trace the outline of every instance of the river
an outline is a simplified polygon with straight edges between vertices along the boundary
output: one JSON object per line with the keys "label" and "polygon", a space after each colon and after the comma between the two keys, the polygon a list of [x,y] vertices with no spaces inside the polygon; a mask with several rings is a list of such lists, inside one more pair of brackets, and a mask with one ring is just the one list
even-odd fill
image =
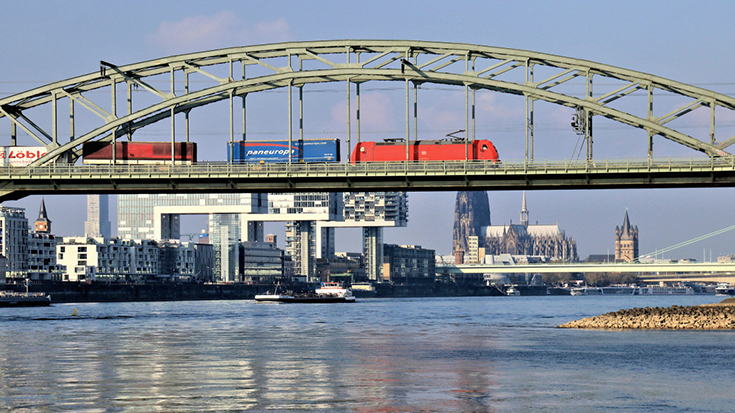
{"label": "river", "polygon": [[735,331],[616,331],[556,329],[557,325],[580,318],[633,307],[704,304],[721,301],[722,297],[698,295],[692,296],[583,296],[360,299],[355,304],[288,304],[256,303],[252,300],[169,302],[57,304],[47,308],[0,308],[0,410],[24,412],[201,412],[280,411],[297,412],[673,412],[732,412],[735,405]]}

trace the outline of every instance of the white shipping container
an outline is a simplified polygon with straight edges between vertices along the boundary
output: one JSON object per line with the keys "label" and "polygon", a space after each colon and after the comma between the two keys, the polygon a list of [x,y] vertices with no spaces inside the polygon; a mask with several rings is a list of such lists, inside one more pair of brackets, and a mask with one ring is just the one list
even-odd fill
{"label": "white shipping container", "polygon": [[25,166],[47,154],[47,151],[45,147],[13,146],[7,146],[3,147],[0,147],[0,166]]}

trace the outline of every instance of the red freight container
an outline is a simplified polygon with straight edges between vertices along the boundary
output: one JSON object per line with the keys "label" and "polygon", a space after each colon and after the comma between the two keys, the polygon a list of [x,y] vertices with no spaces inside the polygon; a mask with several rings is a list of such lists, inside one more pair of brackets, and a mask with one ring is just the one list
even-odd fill
{"label": "red freight container", "polygon": [[[409,141],[409,161],[426,161],[471,160],[490,160],[495,161],[499,160],[497,151],[490,140],[477,140],[467,143],[459,141],[426,140],[424,141]],[[406,161],[406,142],[370,142],[361,142],[357,144],[351,156],[351,162]]]}
{"label": "red freight container", "polygon": [[[123,164],[150,164],[171,163],[171,154],[172,144],[169,142],[139,142],[117,141],[115,148],[115,153],[116,163]],[[91,141],[83,144],[83,162],[86,164],[110,163],[112,158],[112,144],[108,142]],[[175,142],[173,146],[174,148],[174,163],[179,164],[191,164],[196,163],[196,143]]]}

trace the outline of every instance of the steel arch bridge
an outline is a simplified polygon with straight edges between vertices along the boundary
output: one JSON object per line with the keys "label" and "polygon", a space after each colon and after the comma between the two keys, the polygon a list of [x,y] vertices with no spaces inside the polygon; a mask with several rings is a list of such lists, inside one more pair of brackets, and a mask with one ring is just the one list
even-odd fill
{"label": "steel arch bridge", "polygon": [[[469,44],[397,40],[334,40],[328,41],[294,42],[229,48],[174,56],[127,65],[118,65],[101,61],[99,71],[35,88],[0,100],[0,127],[9,120],[11,145],[16,145],[19,128],[48,149],[48,153],[29,167],[72,165],[81,155],[83,142],[131,139],[137,130],[167,119],[171,121],[171,141],[189,140],[189,116],[192,109],[230,99],[230,141],[235,141],[234,98],[242,98],[242,140],[246,129],[246,99],[248,94],[288,87],[289,140],[293,139],[293,87],[303,91],[304,85],[345,81],[347,98],[347,147],[351,149],[350,107],[354,92],[356,119],[356,140],[360,142],[360,84],[370,81],[396,81],[406,83],[406,143],[411,137],[410,87],[414,88],[413,130],[416,134],[417,86],[428,83],[458,86],[465,89],[465,129],[467,139],[474,138],[475,91],[488,90],[521,96],[526,99],[525,134],[525,169],[534,162],[534,101],[544,101],[573,108],[577,111],[574,127],[586,143],[586,160],[593,160],[593,119],[600,116],[648,132],[648,160],[653,156],[653,137],[658,136],[705,154],[711,159],[732,158],[726,149],[735,142],[735,136],[717,142],[716,138],[722,135],[715,120],[716,111],[735,111],[735,99],[720,93],[649,74],[589,61],[529,51]],[[0,196],[7,198],[11,192],[25,193],[63,190],[62,178],[49,175],[47,184],[38,188],[18,184],[22,174],[0,173]],[[710,129],[705,139],[697,138],[673,127],[671,122],[685,117],[701,106],[710,110]],[[654,116],[653,107],[661,93],[678,95],[684,103],[663,116]],[[60,139],[58,114],[65,100],[69,109],[69,139]],[[640,114],[628,109],[633,105],[630,97],[635,91],[647,94],[647,105]],[[116,184],[86,188],[90,191],[113,192],[123,190],[124,181],[112,174],[99,179],[118,179]],[[97,122],[86,122],[83,130],[77,130],[77,109],[93,114]],[[617,82],[615,87],[602,93],[593,93],[594,79]],[[292,185],[299,176],[289,175],[294,178],[286,189],[300,190],[319,189],[320,185]],[[225,190],[247,190],[237,178],[228,180]],[[183,115],[185,122],[183,137],[175,132],[176,115]],[[140,104],[133,99],[133,91],[142,89],[151,95]],[[170,176],[160,191],[182,189],[183,181],[173,184]],[[109,102],[101,103],[90,97],[91,92],[109,93]],[[166,79],[170,86],[165,91],[152,85]],[[34,179],[46,178],[39,168]],[[458,185],[470,183],[466,174]],[[208,82],[194,82],[190,79],[204,79]],[[588,170],[584,179],[590,181]]]}

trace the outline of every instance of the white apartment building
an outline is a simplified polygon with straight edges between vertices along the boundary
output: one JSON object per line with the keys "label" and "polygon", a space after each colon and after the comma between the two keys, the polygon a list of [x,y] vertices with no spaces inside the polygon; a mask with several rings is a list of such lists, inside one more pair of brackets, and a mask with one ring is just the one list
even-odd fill
{"label": "white apartment building", "polygon": [[55,280],[60,274],[56,261],[56,245],[57,239],[53,234],[32,232],[28,234],[28,278],[32,280]]}
{"label": "white apartment building", "polygon": [[154,240],[123,240],[116,238],[65,237],[57,245],[57,263],[62,267],[63,281],[152,279],[158,277],[178,277],[182,274],[190,276],[194,274],[195,260],[194,243],[183,243],[175,241],[160,244]]}

